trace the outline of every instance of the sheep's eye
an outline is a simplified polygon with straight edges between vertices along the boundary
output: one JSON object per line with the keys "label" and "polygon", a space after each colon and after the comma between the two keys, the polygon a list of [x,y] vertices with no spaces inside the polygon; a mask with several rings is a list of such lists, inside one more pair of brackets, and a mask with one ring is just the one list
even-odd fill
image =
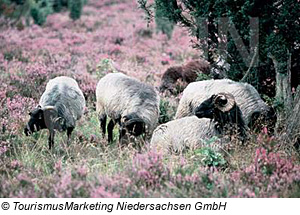
{"label": "sheep's eye", "polygon": [[29,114],[30,117],[32,114],[32,112],[27,113]]}

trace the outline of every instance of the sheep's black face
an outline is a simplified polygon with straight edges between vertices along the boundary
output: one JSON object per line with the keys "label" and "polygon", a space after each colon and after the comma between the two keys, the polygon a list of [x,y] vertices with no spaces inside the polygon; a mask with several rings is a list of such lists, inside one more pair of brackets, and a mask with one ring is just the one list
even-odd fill
{"label": "sheep's black face", "polygon": [[145,131],[145,123],[135,114],[131,114],[124,117],[124,122],[122,123],[121,130],[122,136],[127,132],[132,135],[137,136],[138,136],[144,133]]}
{"label": "sheep's black face", "polygon": [[145,132],[145,126],[143,122],[132,122],[134,123],[130,123],[126,128],[131,135],[138,136]]}
{"label": "sheep's black face", "polygon": [[196,108],[194,112],[197,117],[200,118],[208,118],[213,119],[214,111],[215,107],[214,104],[214,100],[215,96],[213,95],[208,99],[204,101]]}
{"label": "sheep's black face", "polygon": [[30,117],[30,119],[25,128],[24,127],[24,132],[26,136],[27,136],[44,128],[46,128],[44,120],[44,116],[43,111],[41,108],[42,107],[38,107],[33,110],[33,111],[29,113]]}

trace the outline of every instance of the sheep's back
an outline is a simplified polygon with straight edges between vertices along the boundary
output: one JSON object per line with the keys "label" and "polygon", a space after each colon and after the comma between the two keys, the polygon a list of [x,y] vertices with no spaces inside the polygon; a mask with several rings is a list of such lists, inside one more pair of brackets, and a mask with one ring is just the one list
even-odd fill
{"label": "sheep's back", "polygon": [[58,111],[58,116],[65,119],[65,127],[75,127],[76,120],[80,119],[83,114],[85,106],[85,100],[84,96],[77,83],[74,79],[68,77],[60,77],[50,80],[47,85],[46,89],[42,96],[40,100],[40,104],[42,107],[49,106],[55,106]]}
{"label": "sheep's back", "polygon": [[143,83],[133,78],[127,76],[121,73],[112,73],[107,75],[100,80],[97,85],[96,93],[97,99],[97,112],[102,111],[110,117],[117,118],[133,112],[138,114],[152,129],[153,125],[152,126],[153,122],[158,121],[159,109],[159,97],[154,88]]}
{"label": "sheep's back", "polygon": [[191,117],[186,117],[179,119],[174,120],[159,126],[154,130],[152,138],[150,144],[151,147],[166,152],[172,152],[170,151],[180,152],[186,148],[192,149],[203,146],[205,145],[206,141],[213,137],[216,133],[214,129],[214,125],[210,119],[204,118],[199,119],[195,116],[189,116]]}
{"label": "sheep's back", "polygon": [[236,82],[228,79],[223,79],[221,80],[211,80],[195,82],[188,85],[186,89],[184,90],[183,95],[180,101],[178,109],[176,114],[176,118],[180,118],[193,115],[193,110],[205,100],[212,96],[213,94],[217,94],[223,92],[231,93],[235,98],[237,104],[240,108],[242,112],[245,119],[246,125],[250,122],[252,114],[255,112],[263,113],[268,111],[269,108],[262,99],[254,87],[249,84]]}

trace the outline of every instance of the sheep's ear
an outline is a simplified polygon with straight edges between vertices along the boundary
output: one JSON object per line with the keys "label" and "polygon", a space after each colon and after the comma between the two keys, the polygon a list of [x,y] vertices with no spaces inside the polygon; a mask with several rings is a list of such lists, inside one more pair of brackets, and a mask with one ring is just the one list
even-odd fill
{"label": "sheep's ear", "polygon": [[231,110],[234,106],[235,104],[235,100],[232,94],[226,93],[220,93],[216,95],[215,96],[214,101],[215,107],[222,111],[223,112],[227,112]]}
{"label": "sheep's ear", "polygon": [[215,101],[215,100],[217,96],[218,95],[214,94],[211,96],[211,98],[213,101],[214,103]]}
{"label": "sheep's ear", "polygon": [[47,128],[51,130],[55,128],[54,127],[57,117],[58,113],[57,114],[57,109],[53,106],[47,106],[42,109],[43,111],[44,121]]}
{"label": "sheep's ear", "polygon": [[38,106],[32,110],[28,112],[28,114],[30,117],[39,118],[40,119],[42,117],[43,111],[40,105]]}

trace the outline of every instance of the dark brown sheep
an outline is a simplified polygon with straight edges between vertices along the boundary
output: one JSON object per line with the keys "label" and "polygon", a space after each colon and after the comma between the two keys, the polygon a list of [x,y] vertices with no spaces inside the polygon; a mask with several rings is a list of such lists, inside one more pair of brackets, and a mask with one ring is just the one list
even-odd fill
{"label": "dark brown sheep", "polygon": [[211,75],[210,74],[210,66],[208,62],[204,60],[196,60],[188,63],[186,65],[180,66],[171,67],[166,70],[162,77],[161,84],[159,88],[160,92],[164,92],[166,90],[170,91],[173,94],[177,92],[178,94],[178,88],[176,91],[176,83],[180,80],[183,84],[185,86],[192,82],[196,81],[197,78],[199,74]]}

